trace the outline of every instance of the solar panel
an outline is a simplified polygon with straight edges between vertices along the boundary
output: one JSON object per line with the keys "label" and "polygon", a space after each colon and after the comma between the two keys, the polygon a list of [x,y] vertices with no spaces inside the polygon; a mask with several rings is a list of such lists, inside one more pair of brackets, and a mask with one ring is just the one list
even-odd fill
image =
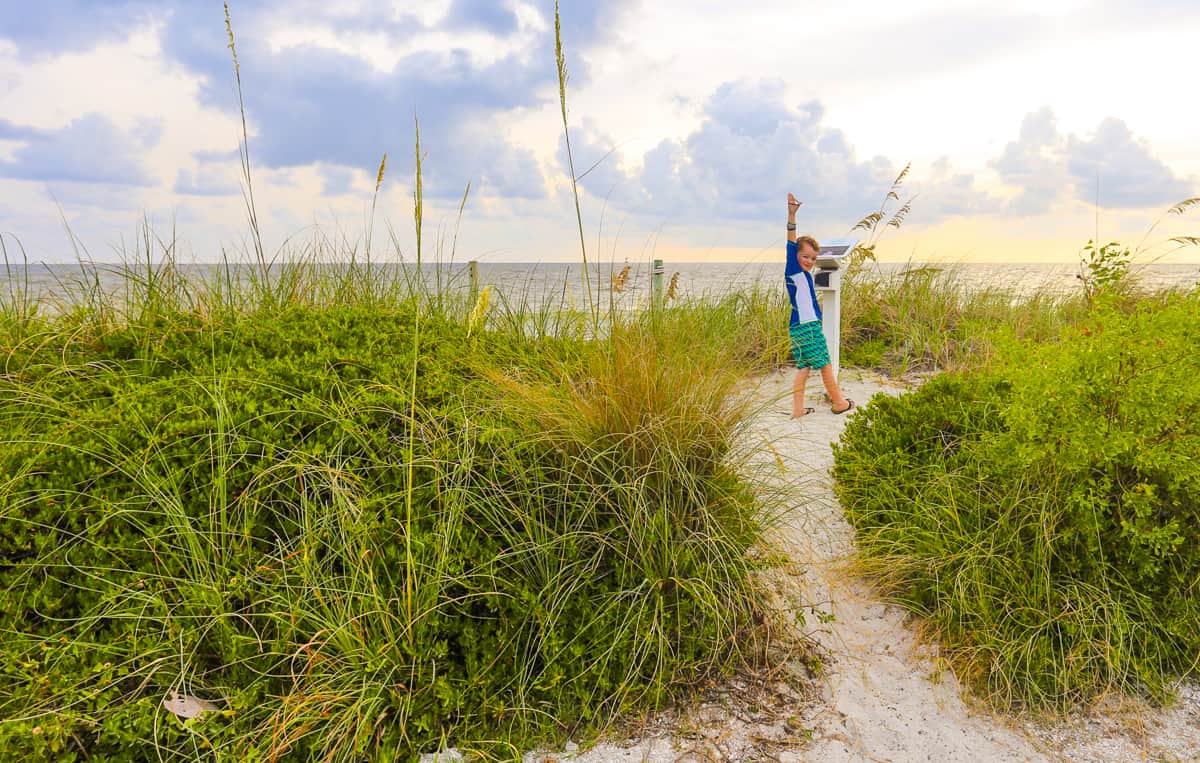
{"label": "solar panel", "polygon": [[828,241],[820,247],[816,264],[818,268],[833,270],[841,268],[840,261],[849,255],[858,244],[858,240],[844,239],[834,239]]}

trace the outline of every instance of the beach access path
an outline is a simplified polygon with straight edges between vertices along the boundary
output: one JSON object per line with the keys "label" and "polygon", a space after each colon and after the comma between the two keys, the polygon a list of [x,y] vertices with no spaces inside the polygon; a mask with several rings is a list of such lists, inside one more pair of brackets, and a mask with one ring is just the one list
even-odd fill
{"label": "beach access path", "polygon": [[[1038,761],[1047,759],[1022,732],[1011,725],[965,703],[954,676],[939,662],[936,648],[920,643],[901,608],[882,602],[872,588],[849,569],[854,549],[853,532],[832,492],[833,443],[837,441],[849,417],[833,415],[815,385],[808,390],[809,403],[818,411],[797,421],[785,418],[792,374],[785,373],[764,381],[763,394],[784,398],[784,405],[771,406],[781,420],[760,416],[759,426],[764,436],[773,435],[773,445],[798,487],[798,501],[780,529],[782,543],[803,573],[802,591],[812,605],[833,616],[828,623],[809,622],[805,630],[827,657],[820,681],[821,700],[807,716],[814,732],[811,746],[801,751],[803,761]],[[841,380],[844,394],[864,406],[877,392],[900,393],[904,387],[873,376],[845,372]]]}

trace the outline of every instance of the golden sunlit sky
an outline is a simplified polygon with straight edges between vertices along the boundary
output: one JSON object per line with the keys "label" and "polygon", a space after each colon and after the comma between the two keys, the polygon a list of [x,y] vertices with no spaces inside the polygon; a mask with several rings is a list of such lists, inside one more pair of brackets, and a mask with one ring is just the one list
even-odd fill
{"label": "golden sunlit sky", "polygon": [[[912,200],[902,227],[883,231],[880,258],[892,260],[1072,262],[1088,239],[1119,240],[1169,262],[1200,262],[1197,248],[1174,251],[1170,236],[1200,233],[1200,214],[1166,215],[1172,204],[1200,194],[1200,100],[1188,95],[1200,4],[1191,0],[808,2],[565,1],[561,6],[568,81],[569,124],[589,256],[620,260],[771,261],[782,253],[787,191],[804,199],[800,227],[820,238],[846,236],[856,221],[879,206],[903,166],[912,168],[886,214]],[[421,123],[428,257],[439,237],[460,261],[575,261],[581,251],[564,145],[555,62],[553,3],[540,0],[428,0],[424,2],[230,2],[244,93],[254,196],[268,247],[299,246],[319,236],[333,253],[361,246],[370,217],[380,159],[387,152],[387,170],[376,204],[374,241],[392,240],[405,258],[413,257],[414,115]],[[211,261],[245,252],[247,226],[240,161],[241,121],[222,3],[48,0],[6,9],[0,17],[0,230],[10,256],[23,249],[30,261],[73,261],[76,243],[98,261],[130,252],[141,220],[178,239],[182,260]]]}

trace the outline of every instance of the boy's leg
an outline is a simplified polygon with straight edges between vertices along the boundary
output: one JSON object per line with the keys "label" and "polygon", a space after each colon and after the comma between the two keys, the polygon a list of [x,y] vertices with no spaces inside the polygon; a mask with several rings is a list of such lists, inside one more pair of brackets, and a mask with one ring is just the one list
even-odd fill
{"label": "boy's leg", "polygon": [[824,365],[820,370],[822,380],[831,401],[832,408],[835,412],[844,411],[849,408],[849,402],[843,395],[837,383],[833,370],[832,363]]}
{"label": "boy's leg", "polygon": [[793,418],[797,418],[805,415],[805,408],[804,404],[805,388],[810,370],[809,368],[798,368],[794,379],[793,394]]}

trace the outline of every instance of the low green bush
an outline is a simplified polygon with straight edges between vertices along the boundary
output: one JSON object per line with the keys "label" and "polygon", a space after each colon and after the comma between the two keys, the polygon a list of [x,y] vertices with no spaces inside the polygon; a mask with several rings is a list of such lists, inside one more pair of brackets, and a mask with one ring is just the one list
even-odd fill
{"label": "low green bush", "polygon": [[848,427],[836,451],[834,474],[840,498],[855,529],[865,564],[903,602],[928,619],[964,676],[1003,705],[1060,708],[1113,689],[1163,696],[1173,679],[1193,671],[1200,657],[1200,428],[1200,298],[1193,294],[1131,311],[1104,306],[1052,344],[1015,340],[1001,343],[997,363],[977,372],[941,375],[901,398],[878,396]]}
{"label": "low green bush", "polygon": [[[493,332],[468,334],[458,323],[402,306],[290,307],[214,318],[167,308],[143,322],[103,329],[72,316],[23,333],[7,350],[0,389],[0,653],[0,758],[17,760],[407,760],[447,743],[512,758],[529,745],[598,727],[623,710],[655,708],[688,685],[733,666],[745,634],[761,618],[750,585],[748,550],[758,539],[757,506],[727,462],[736,417],[724,417],[724,387],[679,400],[671,379],[700,390],[706,382],[663,370],[625,400],[625,417],[547,422],[521,404],[533,391],[564,404],[637,365],[629,359],[670,326],[642,327],[639,341],[621,345],[544,338],[535,344]],[[172,690],[216,700],[220,711],[184,724],[159,704]]]}

